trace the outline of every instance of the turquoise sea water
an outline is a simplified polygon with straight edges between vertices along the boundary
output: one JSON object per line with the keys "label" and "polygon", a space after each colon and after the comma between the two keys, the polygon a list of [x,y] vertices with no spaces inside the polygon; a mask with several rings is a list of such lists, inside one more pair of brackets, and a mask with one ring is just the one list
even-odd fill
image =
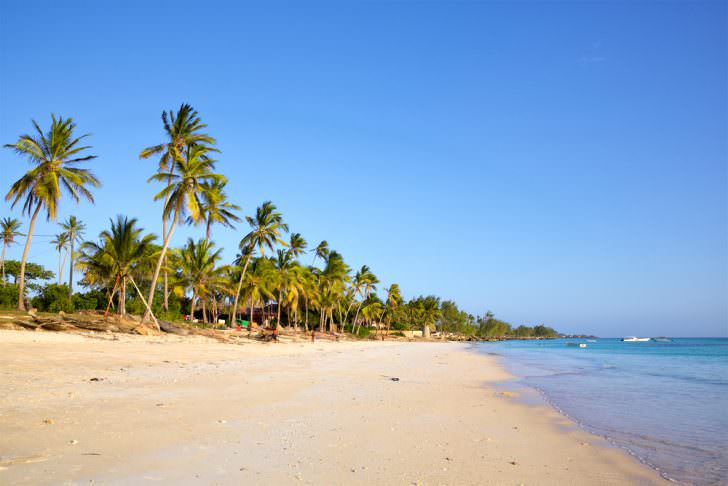
{"label": "turquoise sea water", "polygon": [[[479,351],[500,354],[507,369],[520,378],[521,383],[539,390],[550,403],[591,432],[608,437],[614,444],[626,449],[644,462],[656,468],[666,477],[697,485],[728,484],[728,338],[677,338],[670,342],[624,343],[617,339],[599,339],[595,342],[579,339],[543,341],[516,341],[478,344]],[[588,348],[569,347],[565,342],[584,342]]]}

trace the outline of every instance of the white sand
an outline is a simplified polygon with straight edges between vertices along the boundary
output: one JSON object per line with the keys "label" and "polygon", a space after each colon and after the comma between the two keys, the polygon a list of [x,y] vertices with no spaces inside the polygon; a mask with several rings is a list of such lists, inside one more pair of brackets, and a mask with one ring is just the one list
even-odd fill
{"label": "white sand", "polygon": [[522,404],[518,398],[501,394],[493,385],[508,377],[492,357],[467,351],[462,344],[327,342],[320,343],[227,345],[202,339],[129,337],[114,341],[65,334],[0,331],[0,484],[455,484],[650,484],[664,481],[654,472],[600,438],[581,431],[549,407]]}

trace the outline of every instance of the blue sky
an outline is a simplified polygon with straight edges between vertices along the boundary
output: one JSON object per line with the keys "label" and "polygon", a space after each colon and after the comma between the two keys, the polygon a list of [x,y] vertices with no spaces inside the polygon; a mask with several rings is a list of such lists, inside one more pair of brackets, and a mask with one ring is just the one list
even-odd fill
{"label": "blue sky", "polygon": [[[155,168],[154,162],[137,160],[141,148],[162,141],[160,112],[190,101],[200,113],[222,150],[218,167],[229,179],[229,195],[249,215],[263,200],[274,200],[293,230],[315,243],[325,238],[354,268],[367,263],[385,284],[399,283],[406,297],[432,293],[455,301],[474,315],[490,310],[514,324],[543,322],[563,331],[602,334],[728,335],[728,51],[725,2],[259,2],[6,2],[0,6],[0,143],[11,143],[31,129],[31,117],[47,126],[50,112],[75,118],[80,132],[92,132],[93,168],[104,184],[96,193],[96,205],[62,202],[60,220],[74,213],[88,224],[88,237],[96,236],[117,212],[137,217],[148,230],[161,233],[160,206],[151,200],[157,188],[145,182]],[[7,149],[0,152],[0,184],[3,194],[28,166]],[[56,269],[56,255],[44,236],[34,239],[29,258]],[[213,237],[230,259],[245,228],[234,231],[214,228]],[[203,232],[190,227],[174,234],[175,245]],[[40,223],[37,234],[56,233],[54,224]],[[23,246],[18,244],[7,256],[18,259]],[[0,218],[11,212],[3,200]]]}

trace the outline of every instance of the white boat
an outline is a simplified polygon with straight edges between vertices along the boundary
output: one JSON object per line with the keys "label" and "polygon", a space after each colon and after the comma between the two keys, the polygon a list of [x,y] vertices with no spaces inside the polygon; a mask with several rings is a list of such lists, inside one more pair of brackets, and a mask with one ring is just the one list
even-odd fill
{"label": "white boat", "polygon": [[647,342],[651,340],[651,338],[642,338],[631,336],[633,337],[626,337],[620,340],[623,342]]}
{"label": "white boat", "polygon": [[567,341],[566,345],[572,347],[586,348],[587,346],[588,345],[584,343],[568,342]]}
{"label": "white boat", "polygon": [[588,345],[584,343],[580,343],[579,346],[579,348],[586,348],[587,346]]}

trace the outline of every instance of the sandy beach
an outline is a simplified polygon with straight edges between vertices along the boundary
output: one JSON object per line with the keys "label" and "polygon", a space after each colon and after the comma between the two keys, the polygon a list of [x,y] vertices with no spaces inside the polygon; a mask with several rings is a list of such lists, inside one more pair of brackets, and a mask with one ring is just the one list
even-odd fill
{"label": "sandy beach", "polygon": [[548,406],[525,403],[517,393],[504,392],[503,381],[509,378],[493,357],[469,351],[466,344],[442,343],[334,342],[228,345],[200,338],[123,336],[117,339],[55,333],[5,331],[0,333],[0,484],[453,484],[650,484],[664,482],[658,474],[600,438],[584,432]]}

